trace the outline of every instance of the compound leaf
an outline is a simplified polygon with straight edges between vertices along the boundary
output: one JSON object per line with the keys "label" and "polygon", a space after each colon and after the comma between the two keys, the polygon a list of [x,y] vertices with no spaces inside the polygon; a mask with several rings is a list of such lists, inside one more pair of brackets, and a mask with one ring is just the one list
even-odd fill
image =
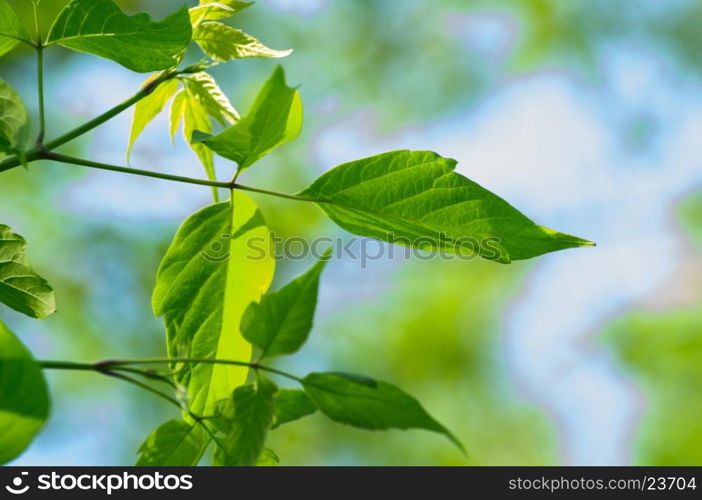
{"label": "compound leaf", "polygon": [[212,76],[204,72],[199,72],[183,78],[184,84],[197,99],[208,115],[216,120],[223,126],[234,124],[240,118],[239,114],[222,91]]}
{"label": "compound leaf", "polygon": [[319,278],[331,254],[327,252],[309,271],[289,283],[279,290],[267,293],[260,302],[251,302],[242,319],[241,330],[245,338],[254,345],[261,349],[260,359],[293,353],[300,349],[307,339],[311,330],[317,301]]}
{"label": "compound leaf", "polygon": [[479,255],[486,259],[505,263],[534,257],[546,253],[569,248],[594,245],[589,241],[537,225],[501,198],[454,171],[457,162],[429,151],[395,151],[340,165],[323,175],[298,195],[316,202],[328,216],[344,229],[359,235],[425,250],[442,250],[467,255]]}
{"label": "compound leaf", "polygon": [[193,28],[198,26],[201,22],[206,21],[218,20],[230,18],[238,13],[242,10],[254,4],[254,2],[249,2],[237,0],[223,0],[210,2],[206,0],[200,2],[200,4],[190,9],[190,17]]}
{"label": "compound leaf", "polygon": [[49,415],[50,403],[47,386],[39,365],[34,360],[30,352],[0,320],[0,465],[15,458],[25,450],[44,425]]}
{"label": "compound leaf", "polygon": [[[134,144],[136,140],[146,127],[164,108],[168,102],[175,94],[178,90],[179,86],[178,80],[172,79],[161,84],[149,95],[136,104],[134,110],[127,152],[127,159],[129,159]],[[147,85],[156,78],[159,74],[154,74],[145,81],[144,85]]]}
{"label": "compound leaf", "polygon": [[194,466],[198,464],[210,440],[209,436],[199,423],[189,423],[182,420],[170,420],[160,426],[149,435],[139,449],[139,456],[136,466]]}
{"label": "compound leaf", "polygon": [[450,432],[427,413],[418,401],[400,389],[390,384],[365,377],[341,373],[311,373],[302,380],[303,387],[312,401],[322,413],[334,421],[360,428],[374,430],[384,430],[392,428],[403,429],[423,429],[443,434],[447,437],[463,451],[463,446]]}
{"label": "compound leaf", "polygon": [[[159,268],[153,299],[153,308],[157,317],[163,316],[166,325],[168,350],[170,357],[214,358],[247,361],[251,358],[252,347],[240,334],[239,326],[246,307],[253,301],[259,300],[272,281],[275,261],[270,252],[270,236],[262,215],[255,203],[243,193],[235,190],[233,201],[212,205],[193,214],[180,227]],[[177,367],[176,381],[188,389],[190,411],[203,415],[213,414],[218,401],[231,396],[233,389],[246,382],[248,369],[229,365],[201,363],[193,363]]]}
{"label": "compound leaf", "polygon": [[196,132],[192,142],[201,142],[220,156],[237,162],[240,171],[246,169],[274,149],[296,138],[301,131],[303,115],[301,98],[298,90],[287,86],[283,69],[278,67],[259,93],[249,113],[233,126],[214,136]]}
{"label": "compound leaf", "polygon": [[0,224],[0,302],[22,313],[34,318],[43,319],[55,311],[55,300],[53,291],[47,282],[33,271],[26,255],[26,241],[21,236],[16,234],[7,226]]}
{"label": "compound leaf", "polygon": [[50,30],[46,44],[58,44],[73,50],[89,53],[110,59],[136,72],[149,72],[167,69],[177,65],[192,36],[192,30],[187,6],[183,6],[180,10],[158,22],[153,21],[148,14],[142,13],[132,16],[123,13],[113,0],[72,0],[59,14]]}
{"label": "compound leaf", "polygon": [[255,38],[242,31],[218,22],[209,21],[199,24],[193,31],[192,37],[206,55],[215,60],[226,62],[232,59],[253,58],[257,57],[266,58],[280,58],[288,56],[293,50],[275,50],[268,47]]}

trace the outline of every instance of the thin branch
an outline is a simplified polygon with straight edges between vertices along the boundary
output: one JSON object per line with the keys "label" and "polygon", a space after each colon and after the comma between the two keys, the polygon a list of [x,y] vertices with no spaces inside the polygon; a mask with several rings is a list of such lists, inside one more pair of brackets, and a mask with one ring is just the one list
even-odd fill
{"label": "thin branch", "polygon": [[41,150],[38,154],[38,158],[56,161],[61,163],[78,165],[93,168],[154,178],[178,182],[212,187],[216,188],[235,189],[263,194],[291,200],[311,202],[322,202],[323,200],[302,197],[275,191],[228,182],[193,178],[137,169],[129,167],[118,166],[69,156],[49,151]]}
{"label": "thin branch", "polygon": [[61,163],[79,165],[98,169],[130,174],[184,183],[214,187],[230,188],[229,183],[225,182],[205,180],[156,172],[136,169],[127,167],[117,166],[69,156],[49,151],[42,151],[38,154],[40,158],[56,161]]}
{"label": "thin branch", "polygon": [[106,360],[93,363],[70,362],[60,361],[49,361],[43,360],[37,362],[42,369],[56,369],[71,370],[94,371],[100,372],[117,370],[123,367],[146,365],[169,364],[179,363],[194,364],[210,364],[229,365],[247,367],[272,373],[300,382],[300,378],[289,373],[256,363],[233,360],[198,358],[142,358],[144,359],[122,360]]}
{"label": "thin branch", "polygon": [[44,47],[43,47],[40,35],[38,35],[38,43],[36,48],[37,58],[37,75],[39,115],[39,132],[36,140],[36,144],[40,145],[43,143],[45,135],[45,113],[44,90],[44,86],[43,65],[44,67],[43,59]]}

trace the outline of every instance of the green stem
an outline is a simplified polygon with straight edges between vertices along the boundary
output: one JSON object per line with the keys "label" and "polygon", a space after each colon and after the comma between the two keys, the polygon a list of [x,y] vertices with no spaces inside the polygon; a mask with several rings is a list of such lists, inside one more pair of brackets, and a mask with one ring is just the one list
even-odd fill
{"label": "green stem", "polygon": [[230,184],[226,182],[214,181],[193,178],[162,173],[136,169],[126,167],[111,165],[99,162],[77,158],[49,151],[40,151],[39,157],[45,159],[56,161],[61,163],[79,165],[104,170],[161,179],[178,182],[214,187],[229,188]]}
{"label": "green stem", "polygon": [[234,182],[231,187],[234,189],[238,189],[244,191],[254,192],[291,200],[311,202],[324,202],[324,200],[318,199],[308,198],[290,194],[254,187],[244,185]]}
{"label": "green stem", "polygon": [[127,167],[112,165],[94,161],[73,157],[50,151],[41,150],[37,155],[38,159],[44,159],[56,161],[61,163],[78,165],[93,168],[154,178],[178,182],[232,190],[237,189],[245,191],[254,192],[291,200],[312,202],[316,201],[320,202],[324,200],[311,199],[270,190],[230,182],[207,180],[143,170]]}
{"label": "green stem", "polygon": [[36,48],[37,56],[37,77],[38,93],[39,115],[39,130],[36,142],[39,145],[43,143],[45,132],[45,111],[44,92],[43,59],[44,47],[43,47],[40,35],[38,35],[38,43]]}
{"label": "green stem", "polygon": [[233,360],[198,358],[142,358],[144,359],[124,360],[107,360],[94,363],[69,362],[59,361],[36,361],[42,369],[53,369],[95,371],[99,372],[116,370],[125,367],[141,365],[170,364],[178,363],[195,364],[214,364],[240,366],[264,371],[275,374],[300,382],[300,378],[292,374],[256,363]]}

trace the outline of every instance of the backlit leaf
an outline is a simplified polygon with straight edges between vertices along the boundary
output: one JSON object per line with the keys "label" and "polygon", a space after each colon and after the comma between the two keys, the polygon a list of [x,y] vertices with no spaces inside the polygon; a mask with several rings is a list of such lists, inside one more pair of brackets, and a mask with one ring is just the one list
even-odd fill
{"label": "backlit leaf", "polygon": [[32,43],[29,34],[12,7],[6,0],[0,0],[0,57],[11,50],[21,41]]}
{"label": "backlit leaf", "polygon": [[230,18],[247,7],[251,6],[255,2],[249,2],[237,0],[220,0],[219,2],[215,1],[210,2],[201,0],[200,4],[190,9],[190,17],[193,27],[195,27],[204,21],[218,20]]}
{"label": "backlit leaf", "polygon": [[148,14],[142,13],[132,16],[123,13],[113,0],[72,0],[59,14],[50,30],[47,40],[47,45],[58,44],[73,50],[89,53],[110,59],[136,72],[149,72],[167,69],[177,65],[182,54],[191,40],[192,31],[187,6],[183,6],[180,10],[158,22],[153,21]]}
{"label": "backlit leaf", "polygon": [[215,60],[226,62],[232,59],[252,58],[256,57],[267,58],[280,58],[288,56],[293,50],[277,50],[267,47],[258,40],[242,31],[218,22],[204,22],[195,28],[192,35],[193,39],[200,47],[206,55]]}
{"label": "backlit leaf", "polygon": [[200,72],[184,77],[182,80],[191,93],[195,95],[202,106],[210,117],[215,119],[222,125],[231,125],[240,119],[239,114],[222,91],[212,76],[204,72]]}
{"label": "backlit leaf", "polygon": [[[247,306],[260,298],[270,285],[273,275],[275,262],[270,252],[270,236],[262,215],[251,198],[235,190],[233,205],[229,202],[219,203],[198,211],[187,219],[179,229],[160,266],[153,298],[154,311],[157,317],[163,316],[166,325],[169,356],[185,355],[196,358],[250,360],[253,347],[242,337],[239,328],[241,318]],[[246,382],[248,368],[217,364],[193,363],[178,367],[176,381],[188,388],[190,410],[197,414],[212,414],[218,401],[230,396],[234,388]]]}
{"label": "backlit leaf", "polygon": [[513,260],[527,259],[546,253],[569,248],[594,245],[589,241],[537,225],[505,201],[472,181],[454,171],[457,162],[429,151],[395,151],[340,165],[323,175],[298,195],[314,201],[341,227],[355,234],[426,250],[442,250],[467,255],[478,254],[486,259],[507,263]]}
{"label": "backlit leaf", "polygon": [[220,156],[238,162],[240,172],[250,166],[274,149],[296,138],[301,131],[303,116],[302,103],[298,90],[287,86],[283,69],[278,67],[259,93],[249,113],[233,126],[214,136],[198,133],[193,138],[193,142],[202,142]]}
{"label": "backlit leaf", "polygon": [[17,146],[18,134],[22,128],[27,122],[27,112],[21,99],[17,93],[4,80],[0,79],[0,152],[8,152],[12,150],[13,146]]}
{"label": "backlit leaf", "polygon": [[170,420],[160,426],[149,435],[139,450],[139,456],[136,466],[194,466],[198,464],[210,440],[209,436],[199,423],[188,423],[182,420]]}
{"label": "backlit leaf", "polygon": [[0,465],[13,460],[25,450],[44,425],[49,415],[50,404],[47,386],[40,368],[28,350],[6,326],[1,320],[0,322]]}
{"label": "backlit leaf", "polygon": [[261,350],[260,359],[293,353],[300,349],[307,339],[311,330],[317,301],[319,278],[330,256],[328,251],[308,272],[292,281],[279,290],[268,293],[261,299],[260,303],[252,302],[247,309],[242,319],[241,328],[243,334],[246,339]]}
{"label": "backlit leaf", "polygon": [[[179,84],[176,79],[171,79],[161,84],[149,95],[140,101],[135,105],[134,110],[127,152],[127,158],[129,159],[134,143],[145,128],[164,108],[168,102],[178,90]],[[156,78],[159,74],[154,74],[146,80],[144,86],[148,84]]]}
{"label": "backlit leaf", "polygon": [[31,317],[41,319],[55,312],[55,302],[53,290],[46,281],[33,271],[26,255],[26,241],[20,236],[16,234],[7,226],[0,224],[0,302],[14,309]]}

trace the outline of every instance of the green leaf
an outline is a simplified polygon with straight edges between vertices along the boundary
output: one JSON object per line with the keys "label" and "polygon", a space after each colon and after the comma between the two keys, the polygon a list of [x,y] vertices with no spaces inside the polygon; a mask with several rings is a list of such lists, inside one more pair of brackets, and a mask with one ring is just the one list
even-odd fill
{"label": "green leaf", "polygon": [[246,339],[261,350],[259,360],[285,354],[290,354],[299,350],[306,341],[312,327],[317,298],[320,276],[332,253],[328,250],[325,255],[306,273],[291,282],[278,291],[268,293],[261,299],[260,303],[252,302],[247,309],[242,319],[241,330]]}
{"label": "green leaf", "polygon": [[110,59],[136,72],[148,72],[168,69],[177,65],[183,52],[191,40],[192,31],[187,6],[183,6],[180,10],[158,22],[153,21],[148,14],[142,13],[132,16],[126,16],[112,0],[73,0],[59,14],[50,30],[47,40],[48,45],[59,44],[69,49],[89,53]]}
{"label": "green leaf", "polygon": [[26,241],[20,236],[16,234],[7,226],[0,224],[0,302],[22,313],[34,318],[43,319],[55,311],[55,300],[53,291],[47,282],[33,271],[26,255]]}
{"label": "green leaf", "polygon": [[316,407],[304,391],[296,389],[280,389],[275,395],[275,416],[272,428],[276,428],[282,425],[302,418],[310,415],[316,412]]}
{"label": "green leaf", "polygon": [[193,466],[197,465],[209,443],[209,436],[199,423],[190,424],[182,420],[170,420],[160,426],[149,435],[138,451],[140,455],[137,461],[136,466]]}
{"label": "green leaf", "polygon": [[280,462],[278,455],[272,450],[268,448],[264,448],[264,449],[257,461],[256,466],[265,467],[278,466]]}
{"label": "green leaf", "polygon": [[40,368],[29,351],[0,320],[0,465],[13,460],[25,450],[44,425],[49,415],[50,404],[47,386]]}
{"label": "green leaf", "polygon": [[190,18],[192,26],[195,27],[204,21],[218,20],[230,18],[238,13],[242,10],[254,4],[254,2],[249,2],[237,0],[222,0],[218,2],[201,1],[199,5],[190,9]]}
{"label": "green leaf", "polygon": [[287,86],[283,68],[278,67],[259,93],[249,113],[236,124],[214,137],[196,133],[193,142],[200,141],[219,155],[238,163],[240,171],[246,169],[274,149],[296,138],[301,131],[303,116],[302,102],[298,90]]}
{"label": "green leaf", "polygon": [[[244,310],[253,301],[259,300],[272,281],[275,261],[270,251],[270,236],[261,213],[251,198],[240,192],[234,191],[233,205],[229,202],[215,204],[197,212],[187,219],[179,229],[159,268],[153,299],[153,308],[157,317],[163,316],[166,324],[169,356],[250,361],[252,347],[240,334],[239,327]],[[190,411],[202,415],[213,414],[217,401],[231,396],[232,389],[246,383],[248,368],[218,364],[192,363],[178,368],[175,381],[188,388]]]}
{"label": "green leaf", "polygon": [[[146,127],[164,108],[168,102],[175,94],[178,90],[179,86],[179,82],[175,79],[171,79],[157,86],[153,92],[135,105],[127,151],[127,159],[129,160],[133,146],[136,140]],[[154,74],[145,81],[144,87],[158,77],[158,74]]]}
{"label": "green leaf", "polygon": [[[171,107],[169,115],[169,132],[171,137],[171,141],[175,142],[175,137],[180,127],[184,113],[186,100],[188,96],[184,89],[181,89],[175,96],[171,104]],[[186,142],[190,142],[189,137]]]}
{"label": "green leaf", "polygon": [[239,120],[239,114],[222,91],[212,76],[204,72],[200,72],[188,76],[182,79],[185,85],[193,96],[194,95],[207,114],[224,126],[233,124]]}
{"label": "green leaf", "polygon": [[0,78],[0,152],[10,152],[17,143],[18,134],[27,122],[27,113],[21,99],[8,83]]}
{"label": "green leaf", "polygon": [[232,59],[253,58],[257,57],[264,58],[280,58],[288,56],[293,50],[277,50],[267,47],[258,40],[242,31],[221,23],[209,21],[200,24],[193,30],[192,37],[206,55],[215,60],[226,62]]}
{"label": "green leaf", "polygon": [[264,449],[265,440],[274,416],[274,395],[276,388],[274,384],[266,379],[260,378],[256,384],[250,384],[239,387],[234,391],[227,412],[226,418],[230,423],[229,428],[223,440],[218,441],[218,447],[215,453],[215,461],[216,465],[233,466],[251,466],[256,465]]}
{"label": "green leaf", "polygon": [[457,162],[427,151],[395,151],[340,165],[323,175],[298,195],[317,202],[324,212],[341,227],[355,234],[426,250],[443,250],[464,255],[479,255],[486,259],[507,263],[569,248],[595,245],[586,240],[539,226],[502,199],[463,176],[453,171]]}
{"label": "green leaf", "polygon": [[20,20],[12,6],[5,0],[0,0],[0,57],[11,50],[21,41],[32,44],[31,39],[26,29]]}
{"label": "green leaf", "polygon": [[423,429],[444,434],[463,451],[463,446],[448,430],[429,415],[417,400],[395,386],[369,378],[342,373],[311,373],[301,381],[309,397],[321,412],[334,421],[365,429],[376,430],[384,430],[392,428],[403,429]]}

